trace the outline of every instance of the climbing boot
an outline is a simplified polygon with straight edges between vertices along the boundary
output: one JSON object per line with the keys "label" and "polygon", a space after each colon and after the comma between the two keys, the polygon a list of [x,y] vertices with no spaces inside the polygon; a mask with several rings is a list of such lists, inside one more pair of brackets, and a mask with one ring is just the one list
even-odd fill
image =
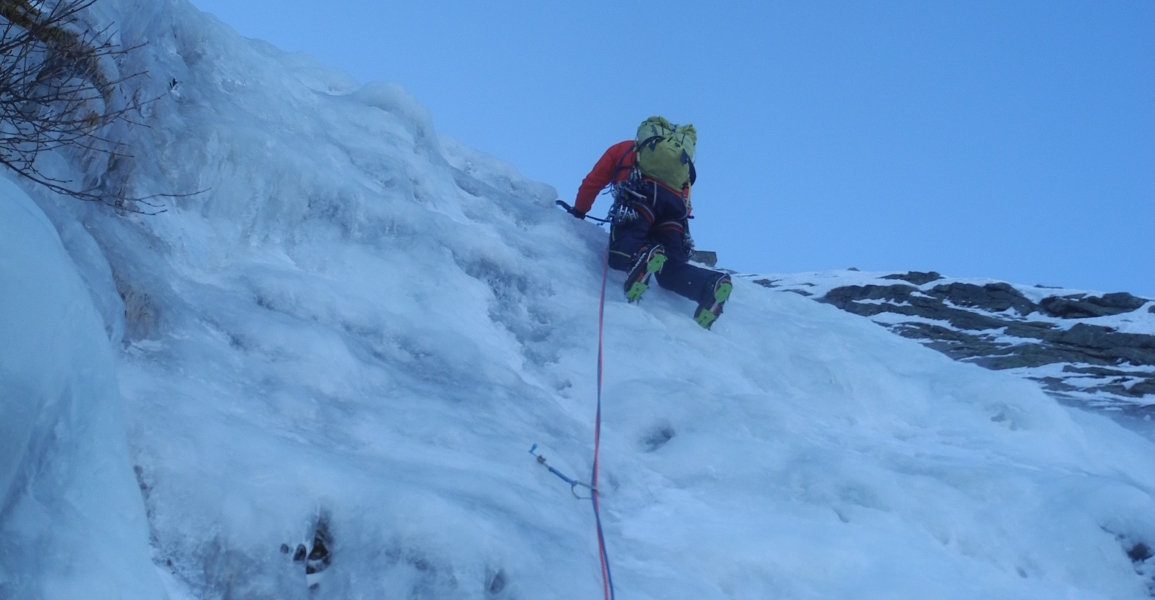
{"label": "climbing boot", "polygon": [[651,247],[643,247],[638,253],[634,265],[629,271],[624,284],[624,289],[627,299],[631,303],[640,301],[654,274],[659,272],[667,259],[662,245],[658,244]]}
{"label": "climbing boot", "polygon": [[712,293],[707,295],[699,304],[694,316],[695,321],[704,328],[709,329],[723,311],[723,305],[728,300],[733,288],[731,279],[728,275],[724,275],[715,282]]}

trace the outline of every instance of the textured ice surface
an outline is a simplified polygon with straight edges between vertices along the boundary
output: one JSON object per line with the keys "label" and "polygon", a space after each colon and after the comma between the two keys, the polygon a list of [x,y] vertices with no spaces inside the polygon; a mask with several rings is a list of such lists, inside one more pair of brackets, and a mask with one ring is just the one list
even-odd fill
{"label": "textured ice surface", "polygon": [[[512,167],[436,134],[431,115],[395,84],[358,85],[343,74],[239,36],[181,1],[106,0],[100,4],[126,40],[149,41],[126,70],[146,69],[143,96],[159,96],[143,126],[122,132],[138,159],[121,173],[131,194],[208,190],[169,201],[164,215],[120,217],[73,202],[44,199],[61,229],[78,222],[95,237],[126,308],[117,371],[157,561],[174,596],[202,598],[589,598],[601,595],[591,509],[526,452],[536,442],[556,468],[584,480],[590,473],[599,284],[606,232],[553,209],[554,190],[522,179]],[[639,306],[625,303],[614,272],[606,307],[606,375],[601,477],[605,528],[618,592],[623,598],[1142,598],[1151,580],[1125,553],[1129,543],[1155,541],[1155,457],[1150,443],[1103,418],[1059,406],[1028,381],[955,362],[850,314],[742,280],[712,332],[693,324],[691,302],[654,288]],[[294,548],[311,543],[319,520],[332,535],[332,560],[311,593]]]}
{"label": "textured ice surface", "polygon": [[131,470],[125,434],[123,407],[117,389],[113,352],[88,286],[80,276],[51,222],[27,195],[5,177],[0,179],[0,513],[0,597],[62,599],[161,598],[164,594],[150,560],[144,508]]}

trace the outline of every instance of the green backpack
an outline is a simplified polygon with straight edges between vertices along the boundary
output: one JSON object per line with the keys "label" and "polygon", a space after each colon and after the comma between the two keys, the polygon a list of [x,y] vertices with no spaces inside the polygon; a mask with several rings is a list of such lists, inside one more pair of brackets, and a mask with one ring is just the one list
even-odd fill
{"label": "green backpack", "polygon": [[638,127],[636,139],[637,157],[636,164],[643,174],[676,190],[680,190],[690,182],[690,165],[694,158],[696,139],[696,131],[691,124],[678,126],[659,116],[648,118]]}

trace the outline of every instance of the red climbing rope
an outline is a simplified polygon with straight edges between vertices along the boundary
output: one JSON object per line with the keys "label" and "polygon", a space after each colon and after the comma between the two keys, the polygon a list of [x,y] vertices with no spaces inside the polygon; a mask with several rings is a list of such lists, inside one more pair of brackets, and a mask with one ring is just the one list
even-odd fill
{"label": "red climbing rope", "polygon": [[611,573],[600,516],[598,483],[602,393],[603,371],[603,335],[604,311],[608,273],[609,246],[607,245],[603,261],[603,276],[599,309],[598,332],[597,379],[597,404],[594,437],[594,453],[591,484],[592,490],[591,496],[597,529],[597,535],[603,582],[603,588],[606,600],[614,600],[614,593]]}

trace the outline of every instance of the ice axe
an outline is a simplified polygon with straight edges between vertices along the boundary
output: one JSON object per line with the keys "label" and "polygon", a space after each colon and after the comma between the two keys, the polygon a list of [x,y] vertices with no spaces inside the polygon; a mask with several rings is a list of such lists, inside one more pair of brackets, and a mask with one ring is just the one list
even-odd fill
{"label": "ice axe", "polygon": [[[555,203],[571,214],[575,214],[575,209],[567,203],[561,200],[557,200]],[[588,219],[597,223],[602,224],[610,223],[611,219],[602,219],[583,214],[582,219]]]}

